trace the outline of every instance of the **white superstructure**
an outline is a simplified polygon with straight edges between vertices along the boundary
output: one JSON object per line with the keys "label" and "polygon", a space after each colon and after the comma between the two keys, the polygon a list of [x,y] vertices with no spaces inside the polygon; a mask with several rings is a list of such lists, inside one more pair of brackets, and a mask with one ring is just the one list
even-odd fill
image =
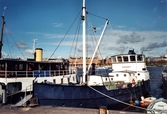
{"label": "white superstructure", "polygon": [[[108,74],[110,75],[108,76],[112,76],[112,81],[122,81],[126,83],[134,83],[134,84],[140,81],[144,80],[148,80],[149,78],[149,73],[146,66],[145,61],[145,56],[142,54],[137,54],[133,52],[134,53],[124,54],[112,56],[112,66],[113,72]],[[133,51],[132,49],[131,51]]]}

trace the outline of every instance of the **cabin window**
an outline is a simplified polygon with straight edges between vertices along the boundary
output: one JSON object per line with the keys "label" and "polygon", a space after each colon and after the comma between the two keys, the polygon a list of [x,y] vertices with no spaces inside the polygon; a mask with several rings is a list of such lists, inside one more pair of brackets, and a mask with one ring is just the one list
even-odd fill
{"label": "cabin window", "polygon": [[28,70],[31,71],[33,70],[34,64],[33,63],[29,63]]}
{"label": "cabin window", "polygon": [[3,70],[4,70],[4,64],[0,64],[0,69]]}
{"label": "cabin window", "polygon": [[10,93],[14,92],[19,91],[22,89],[22,83],[20,82],[10,82],[7,84],[8,90],[9,94]]}
{"label": "cabin window", "polygon": [[122,58],[121,57],[117,57],[118,61],[118,62],[122,62]]}
{"label": "cabin window", "polygon": [[124,56],[123,58],[124,62],[127,62],[128,60],[128,56]]}
{"label": "cabin window", "polygon": [[113,64],[114,63],[116,62],[116,58],[114,56],[112,59]]}
{"label": "cabin window", "polygon": [[23,70],[23,64],[19,64],[19,70]]}
{"label": "cabin window", "polygon": [[130,56],[130,61],[136,61],[135,58],[135,56]]}
{"label": "cabin window", "polygon": [[143,56],[142,55],[138,55],[137,58],[138,61],[143,61]]}
{"label": "cabin window", "polygon": [[15,70],[18,70],[17,65],[16,63],[15,68]]}

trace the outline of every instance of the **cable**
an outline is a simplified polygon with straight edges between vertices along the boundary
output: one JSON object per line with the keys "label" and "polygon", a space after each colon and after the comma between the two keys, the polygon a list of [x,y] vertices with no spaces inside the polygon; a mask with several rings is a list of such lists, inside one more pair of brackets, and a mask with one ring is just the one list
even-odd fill
{"label": "cable", "polygon": [[73,22],[70,27],[67,31],[64,36],[55,49],[49,59],[52,57],[60,45],[68,33],[69,31],[72,27],[74,23],[78,17],[81,11],[79,13]]}
{"label": "cable", "polygon": [[120,103],[130,106],[144,110],[146,110],[146,109],[141,107],[132,105],[125,102],[121,101],[117,99],[107,95],[97,90],[90,86],[88,86],[88,87],[102,95],[107,97]]}
{"label": "cable", "polygon": [[100,17],[99,18],[107,20],[107,18],[102,17],[89,12],[87,12],[87,13],[92,15],[96,17]]}
{"label": "cable", "polygon": [[[20,52],[24,59],[26,59],[22,52],[18,46],[16,42],[12,36],[10,32],[9,33],[9,34],[16,45],[16,46]],[[6,28],[5,29],[6,31]]]}

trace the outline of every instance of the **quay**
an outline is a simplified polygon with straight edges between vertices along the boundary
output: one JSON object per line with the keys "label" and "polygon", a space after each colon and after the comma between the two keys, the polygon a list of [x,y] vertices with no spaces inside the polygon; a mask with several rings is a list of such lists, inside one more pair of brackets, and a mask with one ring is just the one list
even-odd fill
{"label": "quay", "polygon": [[28,114],[145,114],[142,112],[132,112],[126,111],[110,110],[106,110],[102,108],[97,109],[81,108],[76,108],[70,107],[72,108],[67,107],[63,107],[49,106],[43,106],[27,107],[13,107],[9,105],[0,105],[0,114],[23,114],[21,113]]}

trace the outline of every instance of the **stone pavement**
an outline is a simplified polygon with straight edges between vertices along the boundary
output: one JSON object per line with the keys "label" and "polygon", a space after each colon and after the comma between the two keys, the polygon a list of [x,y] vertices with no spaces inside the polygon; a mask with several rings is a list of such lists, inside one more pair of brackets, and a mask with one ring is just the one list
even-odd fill
{"label": "stone pavement", "polygon": [[142,114],[144,113],[132,112],[119,111],[109,110],[105,113],[104,112],[102,113],[101,112],[99,109],[95,109],[81,108],[74,108],[64,107],[60,107],[44,106],[28,107],[12,107],[9,105],[0,105],[0,114],[100,114],[100,113],[103,114]]}

